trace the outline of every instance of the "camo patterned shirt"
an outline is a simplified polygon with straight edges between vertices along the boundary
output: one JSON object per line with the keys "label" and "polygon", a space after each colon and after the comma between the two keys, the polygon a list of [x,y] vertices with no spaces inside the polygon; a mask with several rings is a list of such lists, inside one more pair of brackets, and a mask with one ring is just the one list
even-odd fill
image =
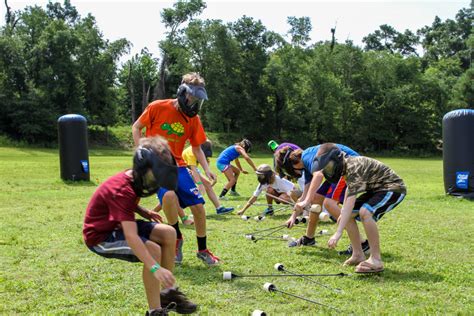
{"label": "camo patterned shirt", "polygon": [[394,171],[384,164],[372,158],[361,156],[350,156],[345,159],[346,170],[345,171],[345,178],[347,186],[347,196],[357,195],[362,192],[392,191],[399,193],[406,194],[406,187],[403,181]]}

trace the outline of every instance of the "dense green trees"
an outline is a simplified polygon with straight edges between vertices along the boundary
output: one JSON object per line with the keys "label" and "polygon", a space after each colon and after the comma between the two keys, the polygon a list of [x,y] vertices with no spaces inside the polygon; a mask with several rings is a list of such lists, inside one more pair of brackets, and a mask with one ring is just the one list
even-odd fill
{"label": "dense green trees", "polygon": [[167,37],[159,43],[162,59],[152,56],[146,47],[117,70],[117,60],[129,47],[125,39],[111,43],[103,39],[92,16],[81,18],[68,0],[63,5],[50,3],[46,8],[28,7],[21,12],[8,12],[5,27],[1,29],[0,46],[0,132],[31,141],[50,141],[55,139],[55,129],[51,128],[60,115],[72,112],[85,114],[91,124],[110,126],[119,122],[129,124],[135,120],[149,102],[159,97],[173,98],[182,74],[189,71],[198,71],[206,78],[209,99],[201,114],[206,130],[220,132],[233,132],[262,142],[272,138],[292,141],[304,146],[326,141],[342,142],[360,150],[417,150],[434,151],[440,138],[442,115],[454,108],[474,108],[474,74],[472,62],[474,44],[473,25],[473,5],[460,10],[453,20],[441,21],[437,16],[432,24],[415,32],[408,30],[401,32],[386,24],[364,38],[364,48],[358,47],[352,43],[322,42],[310,45],[311,21],[306,17],[288,17],[288,33],[284,36],[270,31],[258,20],[245,16],[232,23],[194,18],[207,7],[202,0],[179,1],[160,15],[167,29]]}
{"label": "dense green trees", "polygon": [[6,24],[1,31],[0,46],[0,130],[10,136],[32,142],[49,142],[57,138],[55,126],[59,116],[69,113],[79,113],[87,116],[90,123],[106,127],[115,124],[118,118],[117,93],[115,82],[118,58],[127,50],[129,44],[125,39],[110,43],[103,38],[95,23],[95,18],[90,15],[82,19],[74,7],[66,0],[63,5],[56,3],[49,3],[45,9],[37,6],[24,8],[24,11],[7,14]]}

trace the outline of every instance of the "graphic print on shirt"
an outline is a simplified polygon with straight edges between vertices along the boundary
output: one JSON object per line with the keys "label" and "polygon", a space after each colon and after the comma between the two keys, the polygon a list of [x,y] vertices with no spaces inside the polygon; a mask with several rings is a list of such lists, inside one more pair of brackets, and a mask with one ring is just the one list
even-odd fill
{"label": "graphic print on shirt", "polygon": [[170,124],[168,123],[164,123],[161,125],[161,129],[167,131],[168,136],[169,135],[174,134],[180,137],[184,135],[184,126],[179,122],[175,122]]}

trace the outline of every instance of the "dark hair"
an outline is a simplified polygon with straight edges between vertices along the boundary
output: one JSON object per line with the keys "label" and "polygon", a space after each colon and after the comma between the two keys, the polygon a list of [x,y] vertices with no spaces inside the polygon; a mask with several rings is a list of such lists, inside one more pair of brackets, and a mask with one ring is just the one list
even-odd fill
{"label": "dark hair", "polygon": [[302,150],[298,149],[294,150],[289,146],[285,146],[279,150],[274,154],[275,160],[275,169],[277,173],[281,175],[285,173],[293,177],[297,177],[294,172],[293,165],[301,161]]}
{"label": "dark hair", "polygon": [[202,145],[201,143],[201,148],[204,153],[205,157],[208,158],[208,157],[212,157],[213,154],[212,149],[212,145],[211,141],[207,139]]}
{"label": "dark hair", "polygon": [[317,157],[321,156],[333,149],[336,148],[338,148],[336,144],[334,143],[323,143],[325,144],[321,144],[316,154]]}

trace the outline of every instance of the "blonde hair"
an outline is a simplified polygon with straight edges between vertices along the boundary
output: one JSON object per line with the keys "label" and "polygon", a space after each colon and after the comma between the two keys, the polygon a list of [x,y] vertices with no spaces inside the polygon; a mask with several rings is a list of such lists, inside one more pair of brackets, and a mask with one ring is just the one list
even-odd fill
{"label": "blonde hair", "polygon": [[201,77],[199,73],[193,72],[183,75],[181,84],[188,84],[198,86],[205,86],[205,83],[204,78]]}
{"label": "blonde hair", "polygon": [[139,141],[139,147],[141,147],[153,150],[158,157],[166,163],[170,164],[174,164],[173,157],[167,141],[166,139],[160,136],[156,136],[152,137],[141,138]]}

